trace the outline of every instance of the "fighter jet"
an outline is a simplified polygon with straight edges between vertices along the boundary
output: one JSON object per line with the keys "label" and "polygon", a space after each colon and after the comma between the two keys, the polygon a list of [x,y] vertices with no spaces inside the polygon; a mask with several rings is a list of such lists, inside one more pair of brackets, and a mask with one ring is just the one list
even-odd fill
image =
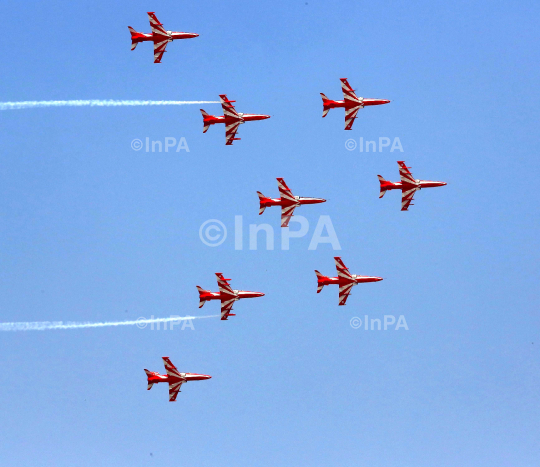
{"label": "fighter jet", "polygon": [[401,182],[394,183],[386,180],[380,175],[378,175],[380,183],[380,193],[379,198],[383,197],[387,190],[391,190],[398,189],[402,190],[402,211],[407,211],[410,205],[417,190],[424,188],[444,186],[448,184],[444,182],[422,180],[414,179],[408,167],[406,166],[404,161],[398,161]]}
{"label": "fighter jet", "polygon": [[260,205],[259,216],[263,213],[267,207],[274,206],[281,206],[281,227],[287,227],[295,209],[302,204],[314,204],[326,202],[326,199],[316,198],[306,198],[293,195],[283,178],[277,178],[278,183],[278,187],[281,197],[273,199],[265,197],[261,192],[257,192],[259,197]]}
{"label": "fighter jet", "polygon": [[130,30],[132,43],[131,50],[135,49],[138,43],[148,41],[153,41],[154,45],[154,63],[160,63],[168,43],[174,40],[194,38],[200,36],[195,33],[178,32],[168,31],[164,29],[162,23],[159,22],[154,12],[148,12],[149,19],[152,32],[151,34],[139,33],[129,26],[128,29]]}
{"label": "fighter jet", "polygon": [[317,277],[317,293],[321,292],[324,286],[334,284],[339,284],[339,306],[345,305],[348,298],[351,292],[352,287],[361,283],[374,282],[382,281],[382,277],[370,276],[363,276],[351,274],[348,269],[344,264],[340,257],[334,257],[338,276],[336,277],[329,277],[322,275],[319,271],[315,270]]}
{"label": "fighter jet", "polygon": [[221,123],[226,124],[226,145],[232,145],[233,141],[242,139],[235,137],[238,130],[239,126],[247,121],[262,120],[270,118],[270,115],[254,114],[238,113],[232,104],[237,101],[229,101],[226,95],[219,95],[224,114],[223,116],[216,116],[210,115],[202,109],[200,109],[203,117],[203,133],[206,133],[211,125]]}
{"label": "fighter jet", "polygon": [[324,93],[320,93],[323,101],[323,112],[322,117],[324,118],[332,108],[345,107],[345,130],[351,130],[355,119],[359,110],[367,106],[386,104],[390,102],[390,100],[380,99],[375,99],[358,97],[348,82],[346,78],[341,78],[344,100],[340,101],[329,100]]}
{"label": "fighter jet", "polygon": [[233,290],[228,283],[231,279],[225,279],[222,273],[216,273],[218,284],[219,292],[213,292],[203,289],[199,286],[196,286],[199,292],[200,301],[199,306],[200,309],[204,305],[206,301],[215,300],[221,300],[221,320],[227,320],[229,316],[237,316],[231,313],[235,301],[246,298],[252,298],[261,297],[265,295],[264,293],[237,290]]}
{"label": "fighter jet", "polygon": [[190,381],[206,380],[212,377],[208,375],[189,373],[180,373],[170,360],[169,357],[162,357],[165,365],[166,375],[162,375],[157,372],[151,372],[145,368],[145,371],[147,376],[148,384],[147,390],[151,389],[153,385],[164,382],[169,384],[169,401],[175,401],[177,396],[180,391],[181,385]]}

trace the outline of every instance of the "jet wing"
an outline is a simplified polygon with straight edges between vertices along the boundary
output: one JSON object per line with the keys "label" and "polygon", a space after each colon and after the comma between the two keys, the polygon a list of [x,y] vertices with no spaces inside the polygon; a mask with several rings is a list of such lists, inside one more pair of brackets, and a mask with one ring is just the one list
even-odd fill
{"label": "jet wing", "polygon": [[417,187],[413,187],[411,188],[407,188],[402,190],[402,206],[401,210],[403,211],[407,211],[413,200],[413,198],[415,194],[418,189]]}
{"label": "jet wing", "polygon": [[161,63],[161,60],[166,50],[165,50],[167,45],[169,41],[168,38],[164,40],[159,42],[154,41],[154,63]]}
{"label": "jet wing", "polygon": [[149,20],[151,29],[153,34],[163,35],[168,37],[168,35],[162,24],[157,18],[154,12],[148,12]]}
{"label": "jet wing", "polygon": [[281,227],[288,227],[289,221],[293,215],[294,209],[298,206],[298,202],[287,185],[283,178],[277,178],[278,186],[282,202]]}
{"label": "jet wing", "polygon": [[[344,264],[340,257],[334,257],[338,276],[340,279],[344,279],[352,281],[354,280],[348,269]],[[340,288],[340,292],[341,294],[341,290]]]}
{"label": "jet wing", "polygon": [[290,205],[288,206],[282,206],[281,217],[281,227],[288,227],[289,222],[297,205]]}
{"label": "jet wing", "polygon": [[181,386],[183,383],[183,381],[178,381],[176,382],[170,382],[169,385],[169,401],[171,402],[175,401],[177,396],[180,391]]}
{"label": "jet wing", "polygon": [[176,367],[172,363],[168,357],[162,357],[163,359],[166,372],[170,380],[169,383],[169,401],[175,401],[182,384],[184,382],[182,377]]}
{"label": "jet wing", "polygon": [[172,363],[169,358],[170,357],[162,357],[164,362],[165,369],[169,377],[180,378],[181,378],[181,376],[177,369]]}
{"label": "jet wing", "polygon": [[289,188],[285,182],[283,178],[277,178],[278,185],[278,189],[280,193],[282,199],[284,199],[288,201],[296,203],[296,199]]}
{"label": "jet wing", "polygon": [[231,279],[225,279],[222,273],[216,273],[218,281],[218,286],[220,291],[221,299],[221,320],[227,320],[232,310],[234,303],[237,299],[237,295],[227,282]]}
{"label": "jet wing", "polygon": [[219,95],[225,118],[226,117],[236,118],[237,119],[242,120],[241,116],[236,111],[234,106],[232,105],[235,101],[229,101],[226,95]]}
{"label": "jet wing", "polygon": [[154,63],[161,63],[162,56],[165,52],[166,47],[170,39],[169,35],[166,31],[153,12],[148,12],[151,30],[152,30],[154,47]]}
{"label": "jet wing", "polygon": [[233,299],[222,299],[221,304],[221,320],[227,320],[232,311],[235,300],[235,298],[231,298]]}
{"label": "jet wing", "polygon": [[348,82],[349,81],[345,78],[341,78],[342,85],[342,89],[345,101],[350,103],[352,102],[357,103],[361,105],[363,101],[363,98],[356,96],[355,92],[354,91]]}
{"label": "jet wing", "polygon": [[404,161],[398,161],[401,182],[405,184],[411,184],[416,185],[417,183],[409,169],[410,168],[406,166]]}
{"label": "jet wing", "polygon": [[357,114],[363,107],[362,105],[359,105],[354,107],[348,108],[345,109],[345,130],[352,130],[353,123],[356,118]]}
{"label": "jet wing", "polygon": [[341,306],[345,305],[349,295],[350,295],[352,288],[354,285],[354,283],[351,283],[340,286],[339,291],[339,306]]}
{"label": "jet wing", "polygon": [[232,145],[235,140],[240,140],[240,138],[235,138],[237,132],[239,127],[242,122],[243,121],[237,121],[226,125],[226,145]]}
{"label": "jet wing", "polygon": [[236,295],[230,286],[228,282],[230,279],[225,279],[222,273],[216,273],[216,275],[220,292],[225,294]]}

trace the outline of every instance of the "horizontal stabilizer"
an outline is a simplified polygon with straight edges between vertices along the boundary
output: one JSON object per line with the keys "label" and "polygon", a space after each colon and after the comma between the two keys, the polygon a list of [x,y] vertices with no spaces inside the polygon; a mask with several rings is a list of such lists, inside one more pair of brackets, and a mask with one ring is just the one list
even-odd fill
{"label": "horizontal stabilizer", "polygon": [[323,102],[323,112],[322,117],[324,118],[328,113],[330,109],[326,107],[326,104],[329,100],[325,94],[321,93],[319,94],[321,95]]}
{"label": "horizontal stabilizer", "polygon": [[378,175],[379,180],[380,184],[380,193],[379,198],[382,198],[386,192],[387,190],[385,187],[386,180],[380,175]]}
{"label": "horizontal stabilizer", "polygon": [[149,380],[152,374],[149,370],[145,369],[144,370],[146,374],[148,379],[148,383],[147,390],[150,390],[152,387],[154,383],[151,383]]}
{"label": "horizontal stabilizer", "polygon": [[138,43],[138,41],[136,41],[136,37],[140,34],[132,28],[133,27],[128,26],[131,36],[132,39],[131,50],[134,50],[136,47]]}
{"label": "horizontal stabilizer", "polygon": [[205,121],[206,117],[210,117],[210,116],[205,110],[201,109],[200,110],[200,111],[203,117],[203,133],[206,133],[208,130],[211,124]]}
{"label": "horizontal stabilizer", "polygon": [[210,294],[211,292],[200,287],[201,286],[196,286],[196,287],[198,290],[200,298],[199,308],[202,308],[204,305],[206,301],[206,300],[201,297],[205,294]]}
{"label": "horizontal stabilizer", "polygon": [[319,271],[315,270],[318,282],[317,287],[317,293],[320,293],[325,285],[321,283],[322,278],[323,279],[326,279],[326,276],[322,275]]}
{"label": "horizontal stabilizer", "polygon": [[263,214],[266,208],[266,205],[263,204],[267,198],[260,192],[258,190],[257,193],[259,197],[260,202],[260,206],[259,215]]}

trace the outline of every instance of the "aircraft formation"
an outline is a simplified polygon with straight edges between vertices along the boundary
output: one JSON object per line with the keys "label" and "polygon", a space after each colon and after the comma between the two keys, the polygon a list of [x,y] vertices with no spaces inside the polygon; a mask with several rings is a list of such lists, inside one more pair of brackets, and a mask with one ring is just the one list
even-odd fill
{"label": "aircraft formation", "polygon": [[[260,114],[250,114],[237,112],[234,106],[235,100],[229,100],[226,94],[220,94],[220,101],[223,111],[223,116],[211,115],[204,110],[200,109],[203,119],[203,134],[213,125],[220,124],[225,125],[225,145],[230,146],[241,138],[236,137],[240,125],[246,122],[269,119],[270,115]],[[231,279],[226,278],[219,271],[216,275],[218,291],[213,292],[196,285],[199,295],[199,308],[203,307],[207,301],[220,301],[221,320],[226,321],[237,314],[232,313],[234,304],[241,299],[263,297],[265,293],[232,289],[229,283]],[[154,12],[148,12],[151,33],[141,33],[128,26],[131,36],[131,50],[135,49],[140,42],[153,42],[154,52],[154,63],[160,63],[166,50],[168,43],[175,40],[195,38],[200,35],[194,33],[167,31]],[[322,118],[326,116],[331,109],[341,108],[345,110],[345,130],[352,130],[353,125],[359,111],[365,107],[388,104],[391,100],[358,97],[346,78],[341,78],[343,100],[333,100],[321,93],[323,108]],[[383,281],[382,277],[357,275],[350,272],[340,257],[334,257],[337,277],[327,277],[315,269],[317,281],[317,293],[321,292],[325,286],[338,285],[338,306],[345,306],[353,287],[359,284]],[[286,228],[294,214],[295,209],[303,205],[325,203],[327,199],[295,196],[282,178],[277,178],[279,198],[269,198],[258,191],[260,216],[267,208],[277,206],[281,208],[281,227]],[[383,197],[387,190],[401,190],[402,196],[401,211],[407,211],[411,205],[415,194],[421,189],[444,186],[445,182],[414,179],[404,161],[398,161],[401,182],[391,182],[378,175],[380,186],[379,198]],[[148,390],[155,384],[169,383],[169,401],[175,401],[182,385],[190,381],[210,380],[210,375],[179,372],[168,357],[162,357],[165,367],[166,375],[146,370]]]}

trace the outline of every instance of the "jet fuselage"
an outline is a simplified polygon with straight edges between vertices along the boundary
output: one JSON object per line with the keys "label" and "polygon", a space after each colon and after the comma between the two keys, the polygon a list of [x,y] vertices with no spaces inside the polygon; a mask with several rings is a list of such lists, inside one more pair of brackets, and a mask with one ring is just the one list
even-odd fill
{"label": "jet fuselage", "polygon": [[[194,38],[199,36],[199,34],[194,33],[180,32],[166,31],[169,37],[169,41]],[[140,33],[132,33],[132,42],[136,42],[136,43],[148,41],[154,41],[154,36],[152,33],[148,34],[144,33]]]}
{"label": "jet fuselage", "polygon": [[206,380],[212,377],[208,375],[189,373],[180,373],[181,378],[176,377],[167,375],[162,375],[157,372],[148,372],[147,375],[148,380],[148,384],[153,384],[174,382],[181,381],[187,382],[192,381]]}
{"label": "jet fuselage", "polygon": [[351,108],[356,107],[360,105],[364,106],[369,106],[380,105],[390,103],[390,100],[383,99],[379,99],[364,98],[360,102],[349,100],[342,100],[338,101],[334,100],[325,100],[323,104],[324,108]]}
{"label": "jet fuselage", "polygon": [[401,190],[406,189],[404,190],[410,189],[416,187],[420,189],[425,188],[445,186],[448,183],[438,181],[420,180],[416,180],[416,184],[399,182],[381,181],[381,190],[392,190],[397,189]]}
{"label": "jet fuselage", "polygon": [[325,277],[327,276],[318,277],[318,285],[322,286],[333,285],[346,285],[352,282],[356,285],[361,283],[365,283],[382,281],[383,278],[375,276],[368,276],[352,275],[354,281],[341,277]]}
{"label": "jet fuselage", "polygon": [[[200,295],[200,301],[219,300],[223,298],[230,298],[230,294],[219,292],[200,291],[199,295]],[[266,294],[259,292],[234,290],[237,300],[247,298],[255,298],[264,296]]]}
{"label": "jet fuselage", "polygon": [[316,204],[326,202],[326,200],[321,198],[317,198],[303,197],[295,196],[296,201],[297,203],[292,202],[289,200],[282,198],[264,198],[260,200],[260,205],[265,207],[278,206],[287,206],[295,204],[301,204],[299,205],[308,204]]}
{"label": "jet fuselage", "polygon": [[270,118],[270,115],[258,114],[249,114],[239,113],[240,119],[232,117],[224,116],[205,115],[203,118],[204,125],[222,124],[226,124],[226,125],[235,123],[239,121],[243,123],[247,121],[251,121],[262,120]]}

